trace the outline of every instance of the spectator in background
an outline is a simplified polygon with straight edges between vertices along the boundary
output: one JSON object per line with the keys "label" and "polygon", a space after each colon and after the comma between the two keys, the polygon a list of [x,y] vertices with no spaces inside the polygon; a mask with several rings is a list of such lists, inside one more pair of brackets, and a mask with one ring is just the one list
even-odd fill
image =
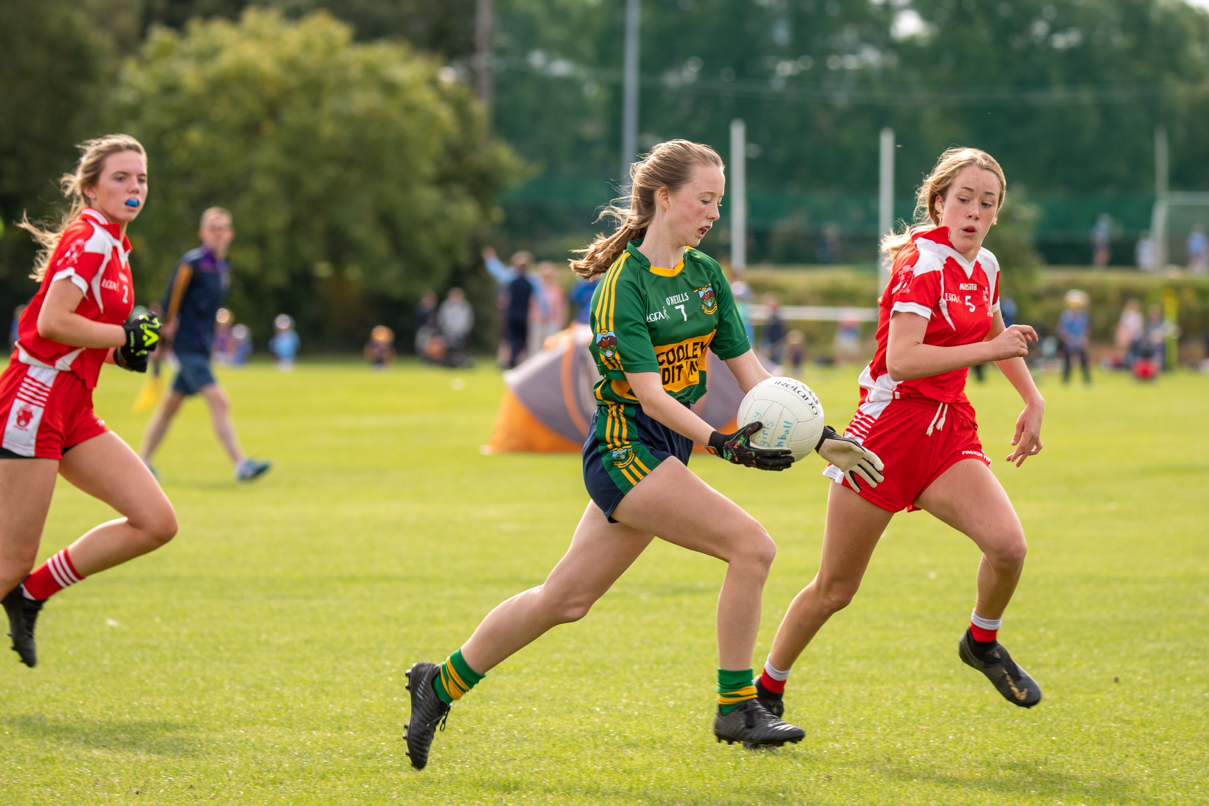
{"label": "spectator in background", "polygon": [[383,325],[378,325],[372,329],[370,338],[364,348],[363,353],[373,369],[380,371],[384,370],[395,360],[395,351],[393,345],[395,335],[392,329]]}
{"label": "spectator in background", "polygon": [[1204,274],[1207,267],[1207,250],[1209,250],[1209,242],[1202,226],[1198,224],[1193,227],[1186,241],[1186,245],[1188,256],[1188,271],[1193,274]]}
{"label": "spectator in background", "polygon": [[152,417],[144,435],[140,456],[149,468],[154,454],[186,397],[200,394],[207,403],[215,433],[234,465],[237,481],[251,481],[271,468],[271,462],[248,458],[243,452],[235,432],[229,399],[211,371],[210,364],[218,310],[230,284],[226,255],[234,235],[231,214],[223,208],[211,207],[202,214],[199,235],[203,244],[184,255],[170,278],[164,303],[165,317],[163,348],[171,345],[180,366],[170,391]]}
{"label": "spectator in background", "polygon": [[574,310],[574,316],[573,320],[575,323],[587,325],[589,321],[591,300],[600,281],[599,276],[591,279],[579,278],[572,287],[568,296],[569,301]]}
{"label": "spectator in background", "polygon": [[1166,359],[1166,342],[1171,331],[1171,327],[1164,317],[1163,305],[1154,302],[1148,309],[1139,351],[1139,357],[1153,361],[1158,369],[1168,370]]}
{"label": "spectator in background", "polygon": [[1010,327],[1017,322],[1018,307],[1013,297],[1005,295],[1001,297],[1000,306],[1000,311],[1006,327]]}
{"label": "spectator in background", "polygon": [[819,239],[816,255],[820,263],[830,265],[838,263],[840,258],[841,232],[840,227],[833,221],[824,226]]}
{"label": "spectator in background", "polygon": [[216,317],[215,333],[211,353],[212,361],[219,365],[227,365],[231,363],[231,330],[233,326],[233,316],[227,308],[219,308]]}
{"label": "spectator in background", "polygon": [[415,314],[416,333],[415,342],[415,353],[422,358],[427,358],[429,351],[429,340],[438,333],[437,321],[438,301],[437,295],[431,290],[423,293],[417,306]]}
{"label": "spectator in background", "polygon": [[269,341],[269,349],[274,358],[277,368],[282,371],[288,371],[292,370],[300,344],[299,338],[295,330],[292,318],[284,313],[277,316],[274,321],[274,334]]}
{"label": "spectator in background", "polygon": [[445,301],[441,304],[437,317],[438,329],[444,338],[446,351],[445,362],[450,366],[463,366],[467,365],[466,344],[474,323],[474,312],[461,287],[453,287],[449,292]]}
{"label": "spectator in background", "polygon": [[1131,367],[1140,350],[1145,324],[1140,302],[1136,299],[1129,299],[1123,307],[1114,336],[1114,343],[1119,352],[1119,365],[1126,368]]}
{"label": "spectator in background", "polygon": [[1156,268],[1155,261],[1155,242],[1149,231],[1142,231],[1135,246],[1135,261],[1137,268],[1143,271],[1152,271]]}
{"label": "spectator in background", "polygon": [[762,350],[771,362],[779,368],[783,362],[786,332],[784,322],[779,315],[779,301],[775,294],[765,294],[763,300],[768,313],[761,343]]}
{"label": "spectator in background", "polygon": [[1090,322],[1087,307],[1089,298],[1085,291],[1071,290],[1065,296],[1066,308],[1059,317],[1056,332],[1059,342],[1059,348],[1063,358],[1063,383],[1069,383],[1072,364],[1075,358],[1079,360],[1085,385],[1091,383],[1088,356]]}
{"label": "spectator in background", "polygon": [[[499,354],[500,367],[513,368],[525,357],[528,346],[529,324],[532,305],[537,304],[541,310],[545,310],[544,287],[539,276],[531,269],[533,257],[530,252],[522,250],[514,253],[507,267],[501,262],[492,247],[485,247],[482,251],[485,266],[499,286],[499,305],[501,312],[501,338]],[[528,284],[528,289],[522,284],[517,280],[525,280]]]}
{"label": "spectator in background", "polygon": [[850,303],[846,302],[844,306],[846,310],[842,313],[835,332],[835,361],[837,365],[849,363],[860,360],[861,321],[852,310]]}
{"label": "spectator in background", "polygon": [[236,367],[244,366],[250,358],[253,348],[250,329],[245,324],[236,324],[232,329],[232,365]]}
{"label": "spectator in background", "polygon": [[1103,268],[1108,265],[1111,255],[1112,223],[1112,217],[1107,213],[1101,213],[1093,227],[1091,237],[1093,248],[1093,265],[1098,268]]}
{"label": "spectator in background", "polygon": [[544,261],[536,268],[542,284],[542,297],[545,303],[544,308],[539,308],[539,316],[532,337],[531,352],[543,350],[546,339],[567,327],[567,296],[564,287],[557,279],[555,265],[548,261]]}
{"label": "spectator in background", "polygon": [[801,378],[802,370],[805,360],[805,341],[804,336],[801,331],[795,330],[791,330],[786,336],[786,348],[793,378]]}

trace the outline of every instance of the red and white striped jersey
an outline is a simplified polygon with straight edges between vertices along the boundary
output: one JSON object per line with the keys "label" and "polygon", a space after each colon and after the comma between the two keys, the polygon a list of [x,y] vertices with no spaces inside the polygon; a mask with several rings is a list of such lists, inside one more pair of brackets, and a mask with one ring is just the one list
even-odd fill
{"label": "red and white striped jersey", "polygon": [[896,256],[889,282],[880,299],[876,354],[860,375],[861,403],[888,401],[901,398],[921,398],[949,403],[968,402],[964,391],[968,369],[962,368],[927,377],[897,382],[887,372],[886,357],[890,318],[896,311],[916,314],[929,320],[923,343],[938,346],[966,345],[984,340],[989,332],[995,312],[999,310],[999,266],[992,252],[981,248],[974,262],[967,261],[951,246],[947,226],[912,231],[911,240]]}
{"label": "red and white striped jersey", "polygon": [[28,365],[50,367],[60,371],[70,371],[80,378],[89,389],[95,388],[101,367],[111,348],[88,348],[69,346],[42,337],[37,330],[38,317],[51,283],[67,278],[85,294],[75,312],[93,321],[120,325],[126,322],[135,303],[128,259],[131,249],[130,242],[121,233],[120,225],[110,223],[100,212],[86,207],[78,218],[68,225],[52,255],[44,278],[37,292],[22,314],[19,322],[18,339],[12,358]]}

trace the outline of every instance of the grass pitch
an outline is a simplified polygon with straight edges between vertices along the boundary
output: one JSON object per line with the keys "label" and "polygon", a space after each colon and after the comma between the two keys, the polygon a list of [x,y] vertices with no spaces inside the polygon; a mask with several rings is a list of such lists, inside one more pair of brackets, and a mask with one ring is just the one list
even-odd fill
{"label": "grass pitch", "polygon": [[[378,803],[737,804],[1157,804],[1209,802],[1209,552],[1206,548],[1209,377],[1180,374],[1146,386],[1101,373],[1091,389],[1042,380],[1048,404],[1043,453],[1018,469],[1003,463],[1019,403],[1007,382],[992,371],[985,386],[971,385],[986,447],[1024,522],[1031,548],[1023,582],[1005,621],[1004,642],[1045,688],[1045,700],[1034,710],[1014,709],[957,658],[956,645],[972,605],[977,552],[970,542],[922,513],[897,516],[879,547],[856,602],[828,625],[793,672],[787,717],[807,731],[806,741],[777,751],[751,752],[715,743],[711,732],[715,655],[713,617],[722,564],[657,542],[584,621],[557,629],[500,667],[455,707],[423,773],[410,769],[400,737],[406,710],[403,672],[415,659],[443,660],[499,600],[540,582],[562,553],[586,500],[574,455],[482,455],[503,384],[494,368],[455,372],[406,364],[378,374],[350,363],[302,365],[288,375],[262,365],[223,372],[245,448],[276,463],[268,477],[236,486],[199,401],[185,407],[156,463],[182,524],[177,540],[154,554],[87,580],[49,602],[38,625],[40,667],[29,671],[5,650],[0,667],[0,805],[122,803],[374,804]],[[784,607],[817,568],[826,489],[817,457],[784,474],[762,474],[697,455],[693,469],[762,520],[778,543],[755,664],[761,664]],[[43,558],[112,513],[61,481],[42,543]],[[97,408],[119,434],[137,445],[146,419],[128,413],[140,380],[109,368],[97,393]],[[855,369],[812,373],[808,378],[839,427],[855,404]]]}

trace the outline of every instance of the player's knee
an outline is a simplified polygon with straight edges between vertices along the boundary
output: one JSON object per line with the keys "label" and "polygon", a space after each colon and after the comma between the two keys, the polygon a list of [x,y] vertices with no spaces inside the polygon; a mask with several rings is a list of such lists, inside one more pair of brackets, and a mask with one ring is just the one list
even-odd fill
{"label": "player's knee", "polygon": [[1022,533],[1013,533],[996,542],[995,546],[987,553],[988,559],[996,570],[1017,573],[1023,568],[1027,551],[1027,543]]}
{"label": "player's knee", "polygon": [[770,569],[777,552],[776,544],[763,527],[759,527],[758,532],[753,535],[751,549],[753,561],[767,573]]}
{"label": "player's knee", "polygon": [[859,582],[839,581],[832,581],[821,586],[819,599],[823,608],[828,615],[832,614],[847,607],[853,600],[859,588]]}
{"label": "player's knee", "polygon": [[588,614],[595,600],[587,599],[582,596],[569,596],[558,599],[553,606],[553,615],[557,623],[563,624],[573,623],[582,619]]}
{"label": "player's knee", "polygon": [[747,568],[757,570],[766,576],[776,555],[776,544],[761,525],[753,521],[750,527],[739,536],[728,560],[731,564],[738,562]]}
{"label": "player's knee", "polygon": [[141,532],[157,547],[163,546],[171,540],[178,532],[178,522],[172,507],[168,506],[158,507],[142,516],[138,524]]}

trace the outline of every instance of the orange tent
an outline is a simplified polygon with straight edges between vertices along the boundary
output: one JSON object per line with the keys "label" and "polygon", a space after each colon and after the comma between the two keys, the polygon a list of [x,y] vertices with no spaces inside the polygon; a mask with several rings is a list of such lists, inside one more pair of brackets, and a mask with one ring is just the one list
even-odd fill
{"label": "orange tent", "polygon": [[[592,335],[587,325],[574,325],[547,340],[544,350],[503,375],[507,388],[501,402],[494,430],[483,453],[516,451],[537,452],[580,452],[595,405],[592,388],[600,377],[588,348]],[[717,430],[726,431],[734,430],[736,413],[743,396],[738,384],[724,362],[711,352],[708,357],[707,371],[709,392],[693,406],[694,411]]]}

